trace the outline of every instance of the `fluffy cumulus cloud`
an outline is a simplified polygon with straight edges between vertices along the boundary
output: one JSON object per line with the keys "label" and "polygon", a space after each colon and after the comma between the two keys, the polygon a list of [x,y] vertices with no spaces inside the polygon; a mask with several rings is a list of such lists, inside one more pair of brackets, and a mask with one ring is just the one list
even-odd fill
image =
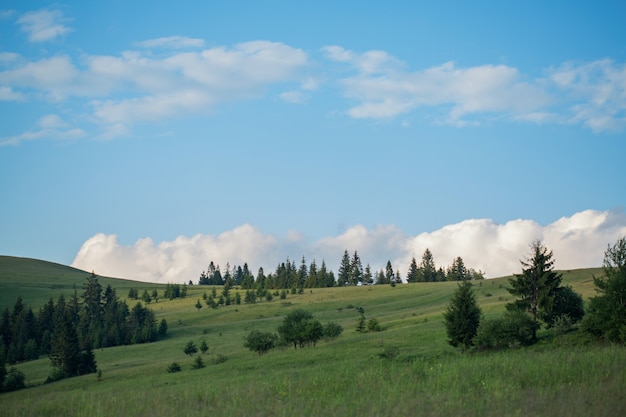
{"label": "fluffy cumulus cloud", "polygon": [[447,267],[455,257],[461,256],[468,267],[484,271],[488,277],[497,277],[519,272],[521,259],[528,255],[532,240],[541,240],[554,254],[558,270],[600,266],[607,245],[626,235],[626,214],[621,211],[603,211],[587,210],[558,220],[548,225],[541,225],[531,220],[512,220],[501,225],[489,219],[472,219],[414,236],[407,236],[395,226],[380,226],[370,229],[360,225],[353,226],[339,235],[312,241],[294,230],[281,237],[263,233],[256,227],[244,225],[217,235],[198,235],[157,243],[149,238],[140,239],[132,245],[121,245],[115,235],[98,234],[87,240],[80,249],[72,266],[104,275],[154,282],[195,282],[211,260],[223,267],[228,263],[232,266],[247,263],[253,272],[262,266],[266,273],[273,271],[276,265],[288,257],[298,263],[303,255],[309,263],[314,258],[319,265],[323,259],[335,273],[344,250],[358,251],[364,265],[370,264],[374,271],[383,268],[388,260],[404,275],[413,256],[419,262],[426,247],[433,253],[437,266]]}

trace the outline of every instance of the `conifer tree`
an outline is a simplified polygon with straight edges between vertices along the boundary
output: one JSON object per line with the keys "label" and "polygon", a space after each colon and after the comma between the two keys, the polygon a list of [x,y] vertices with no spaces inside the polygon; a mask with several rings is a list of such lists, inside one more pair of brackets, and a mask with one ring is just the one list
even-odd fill
{"label": "conifer tree", "polygon": [[437,272],[434,261],[434,258],[430,250],[427,248],[423,254],[422,257],[419,269],[420,275],[418,280],[424,282],[433,282],[437,281]]}
{"label": "conifer tree", "polygon": [[516,274],[515,277],[508,280],[512,287],[507,289],[512,295],[519,298],[512,303],[507,304],[507,309],[511,310],[516,309],[529,312],[532,318],[533,324],[533,329],[532,340],[536,341],[536,332],[539,325],[537,319],[539,313],[550,313],[553,307],[555,297],[561,282],[561,275],[553,270],[554,266],[553,253],[546,248],[540,241],[534,241],[531,245],[531,255],[526,260],[521,261],[522,267],[522,274]]}
{"label": "conifer tree", "polygon": [[386,282],[390,284],[393,283],[395,284],[395,274],[391,263],[389,259],[386,264],[385,273],[385,278]]}
{"label": "conifer tree", "polygon": [[356,285],[363,281],[363,269],[361,261],[357,251],[355,251],[353,256],[350,261],[348,280],[349,285]]}
{"label": "conifer tree", "polygon": [[465,281],[459,285],[446,309],[444,316],[447,333],[450,345],[466,349],[471,347],[473,338],[476,336],[481,317],[481,312],[472,289],[472,285],[469,281]]}
{"label": "conifer tree", "polygon": [[343,286],[349,283],[350,275],[350,256],[347,250],[345,248],[338,272],[337,282],[338,286]]}
{"label": "conifer tree", "polygon": [[412,257],[412,258],[407,275],[407,282],[410,283],[418,282],[419,278],[419,272],[416,261],[415,257]]}

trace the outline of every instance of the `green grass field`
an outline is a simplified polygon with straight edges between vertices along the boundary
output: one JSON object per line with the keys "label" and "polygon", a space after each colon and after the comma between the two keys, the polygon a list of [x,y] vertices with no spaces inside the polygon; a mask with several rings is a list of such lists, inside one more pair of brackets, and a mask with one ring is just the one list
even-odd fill
{"label": "green grass field", "polygon": [[[5,416],[295,416],[530,416],[613,416],[626,414],[626,348],[582,344],[575,334],[554,338],[544,331],[537,346],[501,352],[462,354],[447,344],[442,314],[457,283],[425,283],[409,285],[335,288],[306,290],[303,294],[250,305],[233,305],[214,310],[204,306],[199,312],[194,305],[210,287],[191,286],[187,298],[149,304],[159,320],[164,316],[170,325],[167,338],[156,343],[103,349],[95,352],[102,381],[92,374],[43,385],[51,370],[49,359],[45,358],[17,365],[25,374],[30,388],[0,395],[0,415]],[[52,264],[52,270],[38,260],[19,260],[21,266],[4,257],[0,266],[1,304],[11,306],[18,293],[35,309],[50,297],[49,291],[72,293],[74,286],[80,291],[87,273]],[[344,326],[344,334],[332,341],[321,341],[317,346],[303,349],[277,348],[260,357],[243,347],[243,339],[251,330],[274,331],[287,313],[300,307],[312,312],[323,324],[331,320]],[[506,277],[475,283],[474,291],[486,317],[501,314],[509,297]],[[588,298],[594,294],[592,275],[601,271],[594,269],[563,272],[564,282]],[[193,357],[186,356],[182,351],[188,340],[208,342],[209,352],[203,356],[206,368],[192,370]],[[361,334],[355,332],[359,306],[364,308],[366,317],[378,319],[384,331]],[[155,285],[111,280],[123,299],[129,287],[163,288]],[[182,366],[182,373],[168,374],[165,369],[174,360]],[[393,360],[381,357],[384,352],[397,352]],[[54,277],[54,289],[45,277]]]}

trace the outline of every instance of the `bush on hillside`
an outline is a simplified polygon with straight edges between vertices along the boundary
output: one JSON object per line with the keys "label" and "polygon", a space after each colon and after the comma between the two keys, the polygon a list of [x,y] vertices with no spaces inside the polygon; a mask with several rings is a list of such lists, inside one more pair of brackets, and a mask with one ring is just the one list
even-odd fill
{"label": "bush on hillside", "polygon": [[182,370],[180,365],[176,362],[172,362],[169,366],[168,364],[167,371],[169,373],[174,373],[179,372]]}
{"label": "bush on hillside", "polygon": [[519,310],[510,310],[505,313],[503,317],[491,319],[482,320],[478,327],[477,334],[473,341],[474,346],[478,349],[499,349],[523,346],[528,346],[534,342],[534,334],[537,325],[529,315]]}

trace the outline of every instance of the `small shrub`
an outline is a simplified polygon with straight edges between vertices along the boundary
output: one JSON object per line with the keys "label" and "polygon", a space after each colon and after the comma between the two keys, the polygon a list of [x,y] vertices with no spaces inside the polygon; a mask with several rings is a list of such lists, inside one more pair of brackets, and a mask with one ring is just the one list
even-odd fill
{"label": "small shrub", "polygon": [[205,367],[204,361],[203,361],[201,355],[197,356],[196,357],[193,364],[192,365],[192,369],[200,369]]}
{"label": "small shrub", "polygon": [[398,357],[399,353],[399,348],[395,346],[388,346],[384,348],[383,352],[379,353],[378,356],[383,359],[391,361],[395,360]]}
{"label": "small shrub", "polygon": [[168,373],[174,373],[179,372],[182,370],[180,365],[176,362],[172,362],[172,363],[168,365],[167,370]]}
{"label": "small shrub", "polygon": [[198,350],[196,346],[193,341],[189,341],[185,347],[183,351],[186,355],[192,356],[194,354],[198,352]]}
{"label": "small shrub", "polygon": [[217,354],[216,357],[211,360],[210,363],[214,365],[220,364],[226,362],[228,359],[229,358],[225,355],[221,354]]}
{"label": "small shrub", "polygon": [[503,317],[481,321],[477,331],[477,335],[473,340],[473,344],[479,349],[491,349],[514,348],[522,346],[527,346],[533,343],[533,335],[536,325],[530,316],[521,311],[514,310],[505,312]]}
{"label": "small shrub", "polygon": [[204,354],[206,354],[209,348],[207,342],[204,340],[203,340],[200,346],[200,351]]}
{"label": "small shrub", "polygon": [[376,318],[372,318],[368,321],[367,326],[368,331],[374,332],[378,332],[382,331],[382,328]]}
{"label": "small shrub", "polygon": [[12,367],[9,370],[6,376],[4,391],[13,391],[25,388],[25,374],[16,368]]}
{"label": "small shrub", "polygon": [[366,320],[364,316],[362,315],[361,315],[357,323],[356,328],[355,330],[359,333],[364,333],[366,329]]}
{"label": "small shrub", "polygon": [[570,332],[576,328],[574,320],[567,314],[564,314],[554,318],[552,325],[555,335],[561,335]]}

